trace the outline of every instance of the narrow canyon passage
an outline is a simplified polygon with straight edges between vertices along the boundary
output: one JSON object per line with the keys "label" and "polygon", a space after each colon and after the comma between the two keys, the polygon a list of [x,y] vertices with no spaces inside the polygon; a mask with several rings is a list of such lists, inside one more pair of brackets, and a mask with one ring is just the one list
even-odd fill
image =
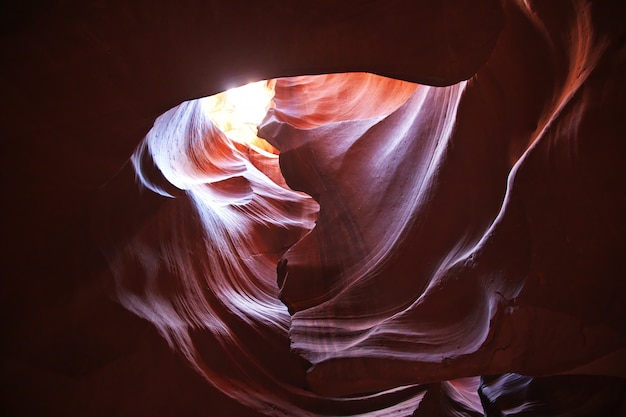
{"label": "narrow canyon passage", "polygon": [[[625,193],[623,168],[626,96],[623,4],[610,1],[506,1],[482,2],[324,2],[298,7],[277,0],[263,4],[183,1],[179,4],[125,5],[102,2],[43,4],[9,14],[1,45],[10,65],[3,69],[3,176],[5,184],[5,275],[3,279],[3,407],[8,415],[431,416],[554,416],[623,415],[626,411]],[[232,88],[251,82],[264,101],[253,111],[254,99]],[[237,105],[249,114],[228,120]],[[259,20],[268,24],[264,30],[250,30]]]}

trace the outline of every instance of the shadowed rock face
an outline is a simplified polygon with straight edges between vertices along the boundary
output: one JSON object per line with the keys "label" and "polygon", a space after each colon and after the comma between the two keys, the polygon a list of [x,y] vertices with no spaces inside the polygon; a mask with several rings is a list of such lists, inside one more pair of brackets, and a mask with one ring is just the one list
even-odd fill
{"label": "shadowed rock face", "polygon": [[[625,193],[623,168],[626,96],[625,10],[621,2],[529,1],[484,1],[316,2],[310,5],[272,2],[34,2],[7,10],[2,39],[2,164],[4,183],[4,237],[2,378],[7,382],[1,404],[7,415],[312,415],[422,416],[435,415],[623,415],[626,411]],[[252,80],[276,78],[275,104],[258,133],[278,150],[280,157],[229,140],[204,115],[200,98]]]}

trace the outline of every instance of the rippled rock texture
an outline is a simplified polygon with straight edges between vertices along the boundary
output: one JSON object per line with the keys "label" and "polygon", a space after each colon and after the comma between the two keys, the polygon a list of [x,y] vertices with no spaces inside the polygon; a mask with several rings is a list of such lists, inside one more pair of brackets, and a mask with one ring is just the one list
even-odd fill
{"label": "rippled rock texture", "polygon": [[[549,416],[624,415],[626,411],[626,196],[623,171],[626,95],[625,9],[620,1],[536,1],[482,1],[319,2],[296,6],[286,2],[157,2],[123,5],[112,2],[31,3],[8,10],[1,45],[4,57],[2,122],[5,195],[5,275],[3,279],[3,408],[10,415],[431,416]],[[204,110],[206,99],[194,100],[257,79],[275,79],[275,107],[268,112],[257,133],[273,146],[262,149],[230,139],[213,124]]]}

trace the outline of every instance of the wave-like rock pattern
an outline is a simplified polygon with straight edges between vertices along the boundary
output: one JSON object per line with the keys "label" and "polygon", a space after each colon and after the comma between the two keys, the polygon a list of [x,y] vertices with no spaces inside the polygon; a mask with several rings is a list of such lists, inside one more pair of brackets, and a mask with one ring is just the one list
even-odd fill
{"label": "wave-like rock pattern", "polygon": [[318,206],[310,196],[289,190],[280,175],[277,155],[229,139],[212,123],[204,106],[204,99],[183,103],[160,117],[131,160],[141,185],[167,199],[158,211],[126,244],[112,243],[115,239],[110,231],[101,232],[100,240],[104,242],[115,278],[118,299],[126,308],[155,325],[173,348],[180,352],[209,382],[240,402],[269,415],[317,415],[327,408],[345,415],[386,415],[415,409],[424,393],[423,386],[396,387],[371,395],[362,395],[352,398],[336,398],[320,396],[305,389],[304,375],[309,364],[290,350],[288,336],[290,318],[287,309],[277,296],[276,269],[280,256],[314,226]]}
{"label": "wave-like rock pattern", "polygon": [[[275,106],[260,128],[260,135],[281,152],[279,157],[229,140],[203,114],[201,101],[186,102],[160,117],[132,159],[140,184],[165,198],[151,218],[129,236],[114,226],[99,234],[115,276],[118,299],[125,307],[154,324],[163,336],[211,383],[240,402],[269,415],[483,415],[557,412],[567,416],[568,409],[589,407],[570,400],[546,401],[546,395],[568,396],[557,388],[537,400],[529,387],[548,387],[548,380],[532,376],[581,373],[619,376],[598,378],[610,394],[591,389],[575,391],[610,414],[623,411],[623,368],[626,340],[623,262],[626,206],[621,169],[624,96],[617,79],[624,66],[621,28],[603,24],[603,4],[580,1],[540,3],[520,1],[505,3],[506,22],[491,57],[470,79],[444,87],[417,85],[360,73],[277,79]],[[575,376],[559,376],[554,382],[567,381],[584,388],[589,380]]]}
{"label": "wave-like rock pattern", "polygon": [[[4,3],[0,13],[2,170],[3,186],[1,326],[2,415],[132,416],[389,415],[583,415],[624,416],[624,406],[624,212],[625,52],[624,1],[406,0],[382,1],[191,0],[138,2],[37,0]],[[318,217],[313,199],[287,189],[274,157],[225,140],[203,117],[198,103],[187,103],[163,116],[132,159],[115,175],[160,114],[184,101],[213,94],[253,80],[278,78],[277,107],[265,124],[264,135],[282,144],[284,170],[292,186],[308,190],[323,203]],[[380,78],[365,71],[422,84]],[[298,76],[358,71],[350,75]],[[308,276],[310,292],[298,290]],[[448,121],[444,103],[457,117]],[[405,191],[417,201],[394,195]],[[316,151],[316,160],[299,154]]]}
{"label": "wave-like rock pattern", "polygon": [[[623,283],[613,278],[624,266],[616,257],[624,230],[617,209],[620,189],[606,163],[620,153],[617,129],[595,137],[586,98],[601,91],[608,94],[604,72],[610,43],[605,33],[593,31],[593,7],[581,1],[568,6],[558,28],[545,26],[543,18],[556,10],[520,3],[507,7],[508,24],[489,62],[469,81],[443,88],[421,86],[403,106],[384,119],[337,123],[306,131],[270,119],[260,133],[281,151],[281,167],[289,185],[314,196],[322,208],[315,229],[286,253],[279,269],[280,296],[293,314],[290,334],[293,347],[314,364],[307,380],[316,391],[334,395],[346,395],[388,388],[399,383],[431,382],[455,377],[508,372],[564,372],[624,348],[624,326],[611,320],[591,325],[587,311],[573,310],[591,294],[623,294]],[[532,341],[555,330],[570,345],[566,352],[546,341],[538,345]],[[600,218],[613,219],[614,237],[600,241],[601,228],[590,229]],[[580,291],[565,296],[550,289],[566,288],[574,278]],[[592,205],[586,193],[597,194],[596,187],[604,187],[605,196]],[[581,157],[592,141],[603,153]],[[549,266],[544,263],[555,253],[570,253]],[[521,91],[533,100],[518,100]],[[534,45],[531,55],[522,43]]]}

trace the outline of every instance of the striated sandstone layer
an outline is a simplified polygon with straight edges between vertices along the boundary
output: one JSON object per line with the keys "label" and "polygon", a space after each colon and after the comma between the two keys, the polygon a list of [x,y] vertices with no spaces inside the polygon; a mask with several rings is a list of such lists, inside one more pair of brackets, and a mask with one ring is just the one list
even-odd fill
{"label": "striated sandstone layer", "polygon": [[[430,416],[546,416],[625,415],[626,388],[626,197],[623,172],[626,95],[625,9],[620,1],[482,1],[317,2],[305,5],[276,0],[260,4],[241,2],[33,2],[7,9],[0,45],[3,54],[2,161],[5,195],[2,378],[6,382],[1,407],[7,415]],[[275,79],[275,101],[258,132],[280,155],[229,139],[207,116],[202,97],[259,79]]]}

